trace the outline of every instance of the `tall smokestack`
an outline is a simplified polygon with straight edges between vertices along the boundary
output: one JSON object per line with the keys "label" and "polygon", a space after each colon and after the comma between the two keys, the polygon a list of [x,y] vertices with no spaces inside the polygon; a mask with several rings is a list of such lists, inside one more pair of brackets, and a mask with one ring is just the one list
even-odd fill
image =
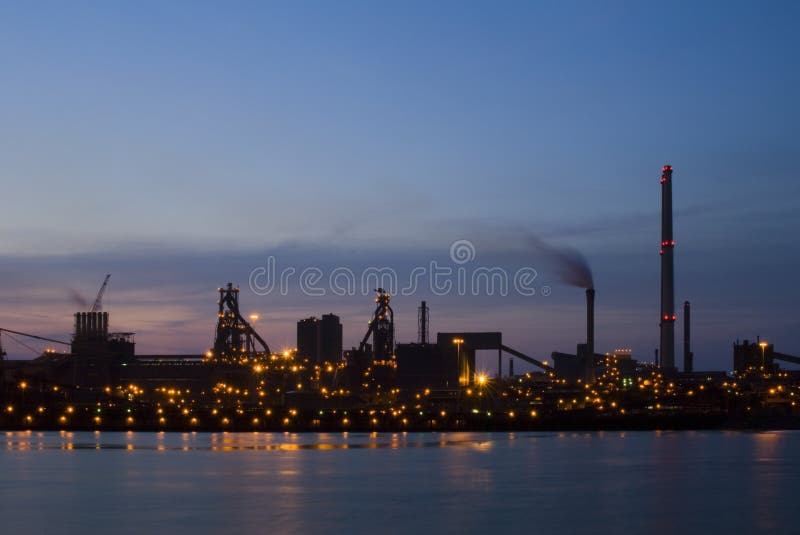
{"label": "tall smokestack", "polygon": [[421,305],[418,309],[418,342],[421,344],[427,344],[429,340],[429,310],[425,301],[421,301]]}
{"label": "tall smokestack", "polygon": [[585,381],[589,383],[594,381],[594,356],[595,352],[594,347],[594,312],[595,290],[592,288],[587,288],[586,293],[587,315],[585,355]]}
{"label": "tall smokestack", "polygon": [[676,318],[674,308],[674,244],[672,222],[672,169],[671,165],[665,165],[661,176],[662,196],[662,233],[660,255],[661,253],[661,303],[660,326],[660,344],[659,359],[662,368],[675,369],[674,354],[674,323]]}
{"label": "tall smokestack", "polygon": [[588,355],[593,359],[595,351],[594,350],[594,311],[595,291],[592,287],[586,290],[587,316],[587,323],[586,350]]}
{"label": "tall smokestack", "polygon": [[683,314],[684,324],[684,372],[693,372],[693,354],[691,351],[691,333],[690,310],[690,302],[685,300]]}

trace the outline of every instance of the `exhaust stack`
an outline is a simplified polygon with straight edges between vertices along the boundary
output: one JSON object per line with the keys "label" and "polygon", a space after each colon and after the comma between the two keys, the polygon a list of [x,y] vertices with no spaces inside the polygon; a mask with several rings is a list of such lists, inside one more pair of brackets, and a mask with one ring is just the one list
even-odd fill
{"label": "exhaust stack", "polygon": [[674,250],[672,206],[672,166],[664,165],[660,182],[662,189],[662,233],[660,253],[661,257],[661,303],[660,326],[660,347],[659,356],[661,367],[667,369],[675,369],[674,352],[674,323],[676,319],[674,307]]}
{"label": "exhaust stack", "polygon": [[423,344],[429,343],[429,309],[426,304],[426,301],[421,301],[421,305],[418,309],[418,343]]}
{"label": "exhaust stack", "polygon": [[586,290],[587,314],[587,325],[586,348],[588,354],[593,358],[595,352],[594,347],[594,312],[595,290],[592,288]]}
{"label": "exhaust stack", "polygon": [[691,333],[690,310],[690,302],[685,300],[683,313],[684,325],[684,372],[693,372],[693,353],[691,350]]}
{"label": "exhaust stack", "polygon": [[594,312],[595,292],[594,288],[588,288],[586,292],[587,316],[585,354],[585,379],[587,383],[594,381],[594,357],[595,353],[594,342]]}

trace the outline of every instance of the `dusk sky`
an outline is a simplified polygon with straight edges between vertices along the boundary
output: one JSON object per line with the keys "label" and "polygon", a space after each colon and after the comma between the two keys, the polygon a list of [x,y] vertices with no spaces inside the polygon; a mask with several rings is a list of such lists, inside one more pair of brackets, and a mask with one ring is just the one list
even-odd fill
{"label": "dusk sky", "polygon": [[[648,361],[658,343],[660,175],[662,164],[674,165],[676,304],[692,301],[695,369],[731,369],[731,342],[760,335],[783,353],[800,355],[800,264],[797,163],[800,158],[800,33],[800,2],[596,2],[212,3],[194,2],[69,2],[0,4],[0,177],[3,187],[0,220],[0,327],[69,340],[74,289],[91,301],[106,273],[113,273],[105,303],[113,330],[137,331],[137,353],[201,353],[213,344],[217,287],[230,281],[242,287],[242,312],[261,314],[256,327],[274,348],[294,346],[296,319],[331,312],[342,316],[346,348],[358,344],[373,308],[370,295],[305,296],[295,282],[288,295],[257,295],[248,288],[250,273],[274,256],[278,269],[316,267],[326,274],[340,265],[359,273],[369,266],[395,268],[402,283],[414,268],[435,261],[455,268],[448,251],[457,239],[474,243],[476,257],[462,267],[535,268],[537,295],[435,295],[427,289],[393,298],[399,342],[415,341],[418,300],[428,300],[433,331],[501,330],[506,344],[544,360],[554,351],[572,351],[584,337],[584,292],[560,283],[552,262],[530,247],[531,235],[581,252],[592,266],[597,294],[597,351],[628,347]],[[10,358],[32,358],[33,353],[3,337]],[[494,369],[491,355],[481,365]]]}

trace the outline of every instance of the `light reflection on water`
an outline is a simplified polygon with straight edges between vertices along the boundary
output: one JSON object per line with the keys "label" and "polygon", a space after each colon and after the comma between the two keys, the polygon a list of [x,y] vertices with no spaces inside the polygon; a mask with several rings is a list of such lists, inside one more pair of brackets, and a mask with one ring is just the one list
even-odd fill
{"label": "light reflection on water", "polygon": [[474,438],[447,439],[445,434],[414,435],[411,439],[408,433],[344,433],[340,434],[324,433],[227,433],[172,433],[98,432],[81,432],[63,431],[57,432],[7,431],[5,435],[5,449],[22,451],[33,450],[39,451],[50,450],[144,450],[167,451],[171,450],[188,451],[206,450],[212,451],[273,450],[295,451],[300,450],[372,449],[385,449],[462,446],[483,449],[491,446],[491,440]]}
{"label": "light reflection on water", "polygon": [[618,531],[636,533],[787,531],[794,525],[795,509],[792,498],[800,489],[800,433],[683,432],[441,433],[237,433],[33,432],[0,432],[6,447],[0,447],[0,490],[3,533],[43,532],[120,533],[173,530],[196,533],[364,531],[482,532],[503,531],[591,533]]}

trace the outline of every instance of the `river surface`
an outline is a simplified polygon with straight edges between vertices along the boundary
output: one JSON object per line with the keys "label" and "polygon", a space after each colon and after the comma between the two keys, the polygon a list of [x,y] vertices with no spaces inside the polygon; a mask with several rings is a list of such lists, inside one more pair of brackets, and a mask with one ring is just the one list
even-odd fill
{"label": "river surface", "polygon": [[279,433],[0,432],[0,533],[413,533],[459,532],[465,533],[784,533],[800,531],[800,431],[768,432],[429,433],[351,433],[347,434]]}

